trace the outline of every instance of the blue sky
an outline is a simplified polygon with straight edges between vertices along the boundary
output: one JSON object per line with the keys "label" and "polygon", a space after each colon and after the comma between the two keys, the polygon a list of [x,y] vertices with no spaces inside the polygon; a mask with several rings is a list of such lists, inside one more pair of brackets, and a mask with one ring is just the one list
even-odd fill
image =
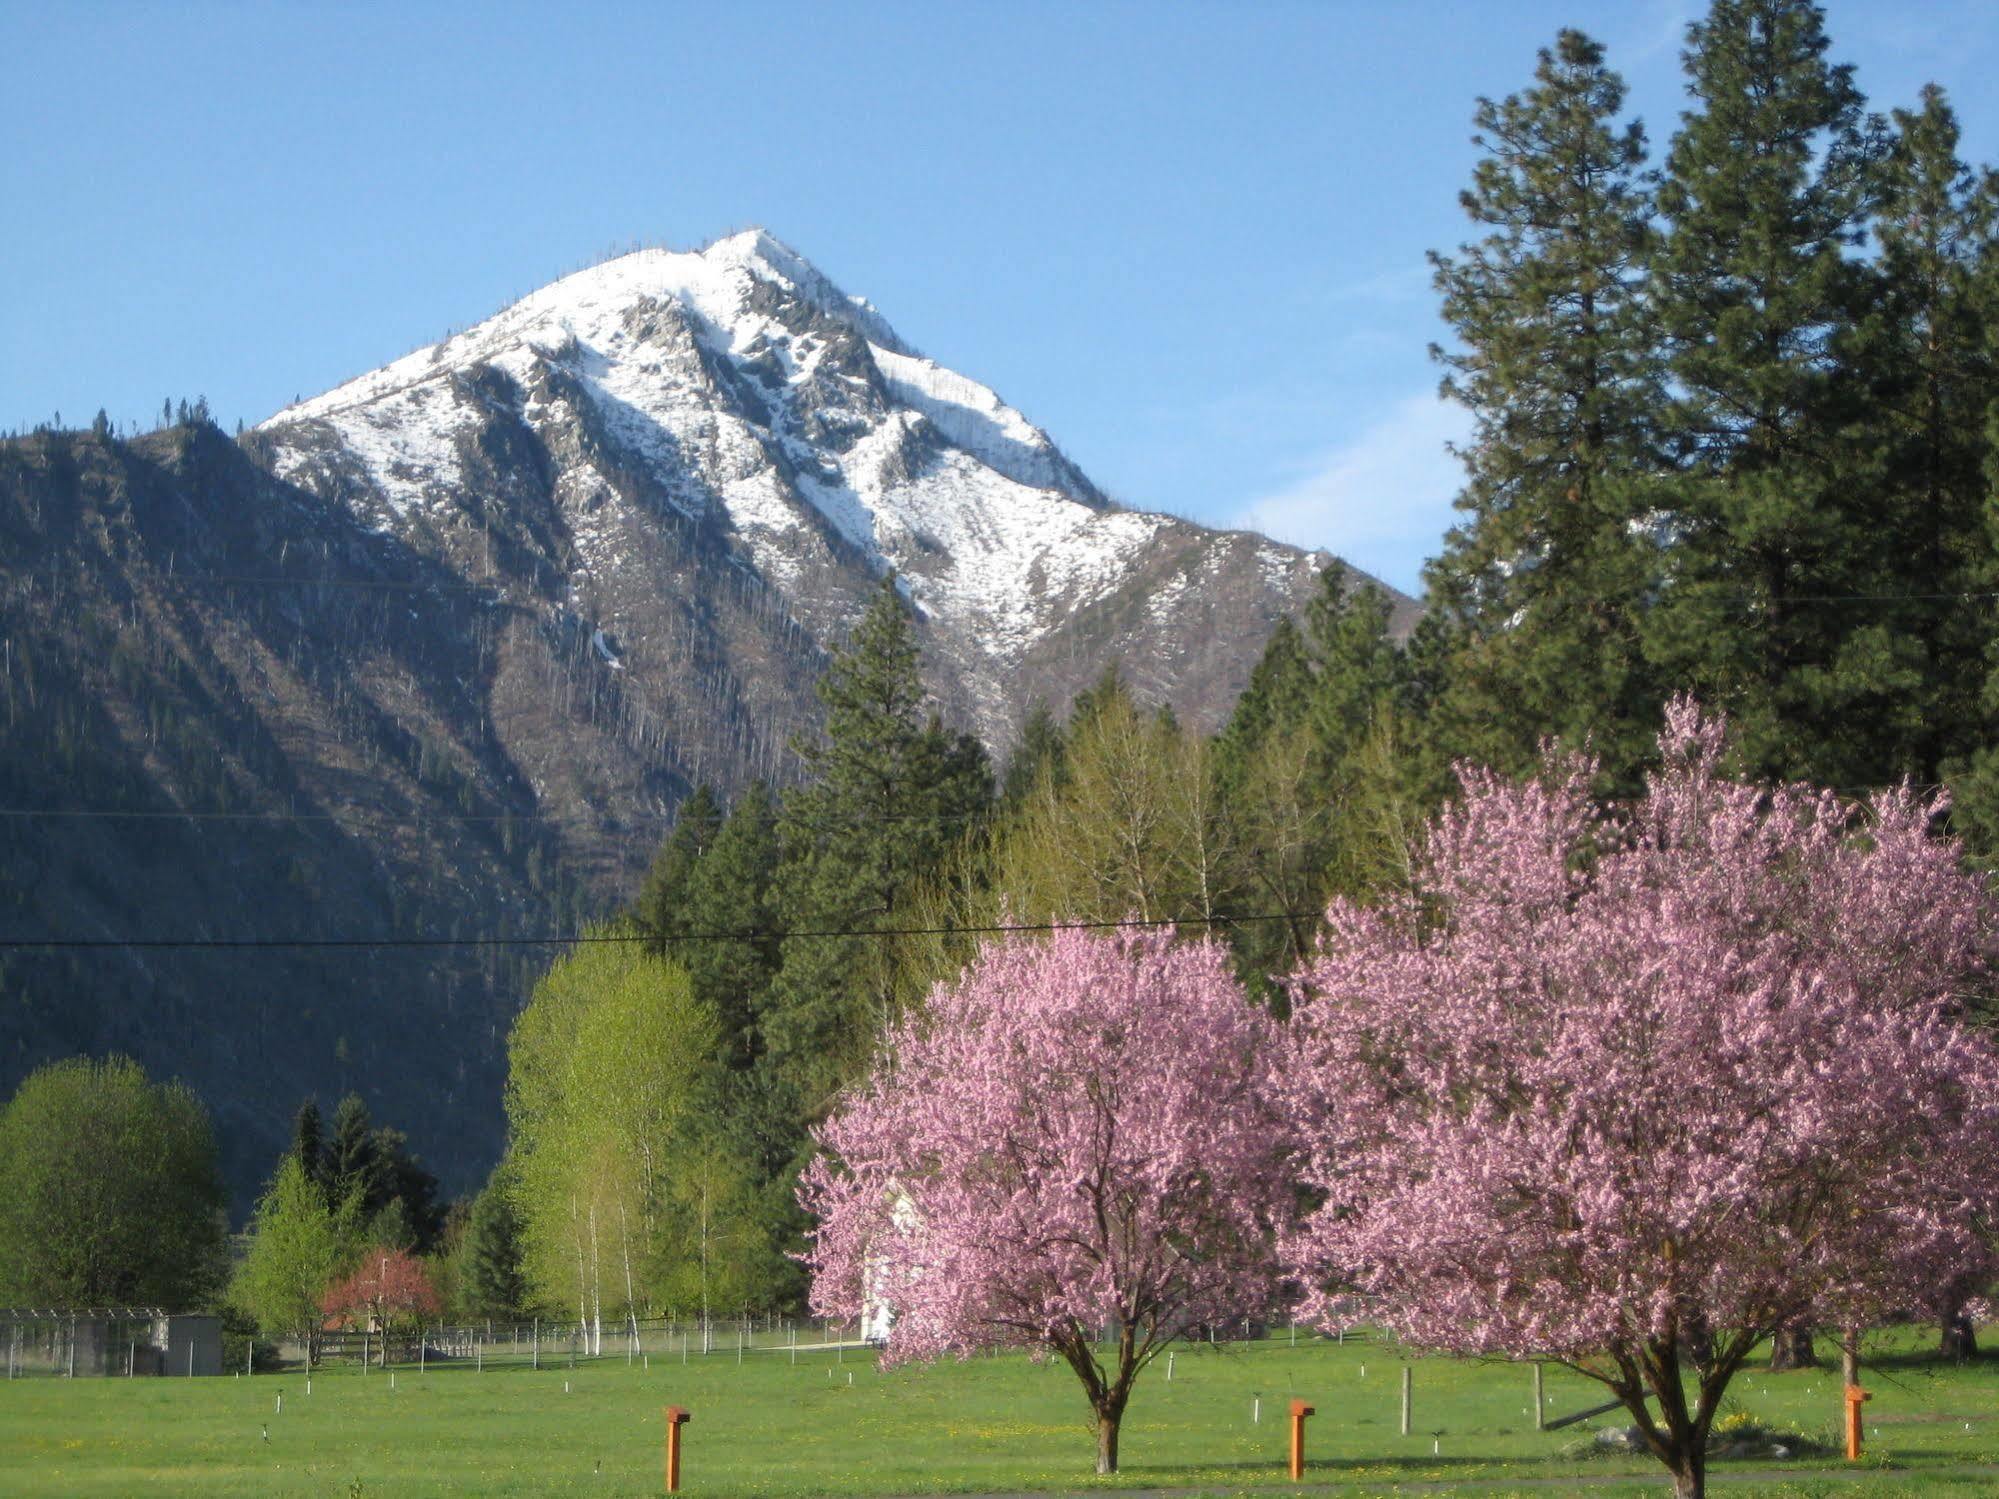
{"label": "blue sky", "polygon": [[[1473,99],[1526,86],[1538,48],[1571,23],[1603,38],[1660,150],[1682,103],[1677,50],[1695,5],[1684,0],[1412,0],[1363,4],[492,5],[0,3],[0,429],[50,418],[149,420],[164,398],[205,394],[226,426],[279,408],[490,314],[512,298],[634,239],[688,246],[762,223],[884,314],[920,349],[1001,391],[1123,501],[1327,546],[1409,588],[1448,522],[1457,469],[1441,447],[1463,420],[1438,402],[1426,345],[1440,336],[1423,251],[1460,242]],[[1877,109],[1907,103],[1932,78],[1952,92],[1972,160],[1999,161],[1999,10],[1987,0],[1830,0],[1828,30]]]}

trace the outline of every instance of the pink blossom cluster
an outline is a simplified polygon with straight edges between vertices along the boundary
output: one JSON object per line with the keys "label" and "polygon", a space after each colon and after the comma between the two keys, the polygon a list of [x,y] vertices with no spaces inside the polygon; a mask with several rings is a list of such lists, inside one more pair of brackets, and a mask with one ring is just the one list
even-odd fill
{"label": "pink blossom cluster", "polygon": [[1986,980],[1995,933],[1980,883],[1929,828],[1938,807],[1903,790],[1876,797],[1862,817],[1830,795],[1794,785],[1764,790],[1724,777],[1722,724],[1678,702],[1661,741],[1665,766],[1623,815],[1591,799],[1589,763],[1551,761],[1543,779],[1519,785],[1467,771],[1462,801],[1435,822],[1412,890],[1373,906],[1336,902],[1318,955],[1295,980],[1288,1101],[1304,1150],[1304,1178],[1321,1203],[1292,1239],[1291,1257],[1319,1293],[1358,1286],[1378,1317],[1414,1343],[1460,1352],[1552,1355],[1636,1378],[1648,1344],[1721,1335],[1722,1357],[1780,1325],[1846,1325],[1923,1307],[1954,1278],[1988,1282],[1999,1185],[1999,1059],[1958,1017],[1970,986]]}
{"label": "pink blossom cluster", "polygon": [[872,1299],[893,1308],[890,1360],[924,1359],[998,1343],[1053,1347],[1073,1361],[1105,1333],[1128,1332],[1135,1361],[1189,1326],[1268,1308],[1279,1286],[1273,1235],[1294,1201],[1286,1129],[1267,1067],[1274,1040],[1273,1022],[1246,1001],[1217,942],[1173,942],[1169,933],[1066,933],[990,944],[957,984],[943,986],[889,1038],[889,1063],[821,1129],[822,1154],[807,1171],[800,1197],[818,1221],[810,1250],[815,1310],[853,1317]]}

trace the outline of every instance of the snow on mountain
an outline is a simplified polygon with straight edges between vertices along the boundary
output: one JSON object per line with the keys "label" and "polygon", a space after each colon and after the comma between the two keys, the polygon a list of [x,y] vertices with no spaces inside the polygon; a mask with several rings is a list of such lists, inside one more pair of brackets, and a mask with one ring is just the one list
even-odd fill
{"label": "snow on mountain", "polygon": [[[1323,560],[1268,541],[1113,506],[1041,430],[987,387],[915,353],[867,302],[848,295],[770,234],[752,229],[691,253],[642,250],[561,279],[476,326],[277,414],[260,428],[277,475],[345,503],[366,527],[394,533],[472,573],[502,493],[545,507],[550,559],[591,628],[631,643],[614,665],[636,679],[646,664],[648,534],[683,521],[730,554],[819,639],[831,639],[858,608],[865,580],[894,569],[927,625],[935,686],[995,744],[1007,740],[1030,691],[1060,701],[1116,654],[1210,716],[1239,685],[1277,614],[1298,607]],[[1187,635],[1213,628],[1218,607],[1244,637],[1222,647]]]}

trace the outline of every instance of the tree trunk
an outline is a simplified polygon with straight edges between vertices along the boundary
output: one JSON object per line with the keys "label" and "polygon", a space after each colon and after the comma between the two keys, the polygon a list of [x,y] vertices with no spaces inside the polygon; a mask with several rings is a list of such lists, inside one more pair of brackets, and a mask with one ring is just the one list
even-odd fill
{"label": "tree trunk", "polygon": [[1973,1321],[1960,1308],[1942,1320],[1939,1350],[1941,1356],[1961,1363],[1976,1357],[1978,1352]]}
{"label": "tree trunk", "polygon": [[1769,1368],[1772,1373],[1818,1367],[1820,1363],[1813,1341],[1813,1328],[1805,1325],[1794,1325],[1779,1329],[1773,1338]]}
{"label": "tree trunk", "polygon": [[1675,1499],[1704,1499],[1705,1487],[1704,1453],[1689,1453],[1672,1470]]}
{"label": "tree trunk", "polygon": [[1855,1326],[1846,1329],[1840,1340],[1841,1354],[1842,1382],[1845,1386],[1856,1386],[1859,1382],[1859,1352],[1861,1329]]}
{"label": "tree trunk", "polygon": [[1699,1309],[1690,1309],[1682,1318],[1676,1348],[1680,1361],[1704,1378],[1711,1368],[1714,1354],[1714,1340],[1706,1319]]}
{"label": "tree trunk", "polygon": [[1100,1476],[1115,1474],[1118,1469],[1118,1446],[1120,1414],[1100,1412],[1098,1420],[1098,1448],[1096,1472]]}

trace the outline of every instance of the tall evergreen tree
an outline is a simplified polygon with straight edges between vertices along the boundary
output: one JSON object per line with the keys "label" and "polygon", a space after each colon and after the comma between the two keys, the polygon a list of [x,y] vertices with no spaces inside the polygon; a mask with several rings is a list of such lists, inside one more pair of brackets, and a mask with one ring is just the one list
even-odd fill
{"label": "tall evergreen tree", "polygon": [[1311,688],[1303,700],[1303,723],[1312,733],[1322,776],[1329,781],[1341,774],[1338,767],[1356,754],[1379,718],[1393,708],[1404,678],[1404,657],[1389,635],[1391,608],[1388,597],[1376,586],[1356,583],[1341,570],[1329,568],[1322,573],[1320,591],[1307,607],[1305,634],[1306,656],[1311,672]]}
{"label": "tall evergreen tree", "polygon": [[[799,745],[809,781],[786,798],[781,823],[783,854],[775,903],[783,925],[794,933],[839,932],[887,927],[921,875],[987,813],[993,792],[984,750],[972,736],[949,733],[927,707],[911,620],[892,578],[880,586],[844,650],[835,655],[817,689],[828,714],[823,739]],[[801,935],[787,938],[759,1028],[766,1053],[812,1113],[821,1108],[844,1077],[865,1061],[884,1019],[885,976],[872,967],[881,956],[875,945],[837,937]]]}
{"label": "tall evergreen tree", "polygon": [[679,806],[673,828],[659,850],[640,895],[637,914],[656,951],[664,951],[668,940],[679,932],[696,929],[685,919],[693,869],[722,826],[722,808],[710,787],[703,782]]}
{"label": "tall evergreen tree", "polygon": [[1248,923],[1230,935],[1245,981],[1258,996],[1281,1003],[1269,980],[1310,951],[1319,913],[1334,894],[1356,895],[1400,875],[1406,843],[1428,784],[1424,759],[1408,744],[1404,725],[1411,722],[1409,660],[1389,635],[1390,603],[1378,588],[1357,584],[1344,568],[1328,567],[1302,627],[1277,630],[1215,748],[1220,794],[1236,835],[1231,854],[1239,869],[1233,884],[1262,916],[1288,913],[1291,920]]}
{"label": "tall evergreen tree", "polygon": [[[344,1212],[365,1229],[427,1254],[434,1247],[443,1230],[445,1216],[438,1180],[410,1149],[405,1133],[391,1126],[376,1126],[362,1097],[350,1093],[336,1107],[332,1137],[318,1150],[320,1184],[336,1213]],[[317,1129],[317,1105],[312,1106],[311,1124]]]}
{"label": "tall evergreen tree", "polygon": [[307,1180],[324,1192],[325,1188],[322,1120],[316,1098],[308,1097],[301,1105],[295,1117],[291,1154],[299,1163]]}
{"label": "tall evergreen tree", "polygon": [[689,976],[695,996],[713,1011],[720,1027],[722,1059],[731,1070],[740,1072],[755,1062],[759,1047],[755,1021],[779,959],[772,888],[778,860],[777,805],[767,785],[757,781],[744,791],[689,874],[685,906],[688,930],[704,934],[743,933],[741,940],[702,940],[675,947],[673,954]]}
{"label": "tall evergreen tree", "polygon": [[[436,1247],[444,1226],[446,1210],[439,1197],[440,1183],[408,1146],[407,1138],[401,1130],[383,1125],[375,1131],[373,1146],[378,1182],[375,1198],[369,1205],[378,1219],[398,1226],[398,1234],[406,1231],[407,1241],[397,1244],[427,1254]],[[382,1219],[384,1212],[396,1215]]]}
{"label": "tall evergreen tree", "polygon": [[1549,735],[1590,742],[1613,765],[1631,762],[1648,746],[1661,694],[1644,660],[1638,619],[1653,580],[1657,553],[1641,520],[1646,499],[1633,479],[1655,464],[1660,381],[1643,303],[1650,205],[1640,178],[1646,147],[1641,124],[1619,121],[1626,89],[1595,40],[1566,29],[1539,57],[1534,86],[1521,94],[1478,102],[1475,141],[1486,152],[1460,202],[1485,235],[1453,255],[1432,254],[1436,285],[1457,342],[1432,351],[1448,370],[1442,390],[1474,416],[1459,523],[1427,573],[1428,593],[1451,627],[1452,669],[1436,718],[1449,752],[1512,770],[1528,767]]}
{"label": "tall evergreen tree", "polygon": [[386,1199],[381,1190],[381,1172],[376,1153],[375,1129],[366,1103],[358,1094],[348,1093],[336,1107],[333,1134],[324,1156],[324,1177],[329,1201],[336,1207],[351,1198],[358,1202],[363,1216],[371,1216]]}
{"label": "tall evergreen tree", "polygon": [[1959,807],[1969,832],[1993,813],[1985,775],[1967,775],[1967,758],[1989,741],[1991,720],[1979,709],[1990,616],[1965,597],[1994,584],[1993,539],[1985,529],[1986,465],[1993,450],[1985,419],[1999,393],[1991,278],[1999,195],[1991,173],[1973,173],[1958,156],[1960,128],[1941,90],[1931,86],[1915,111],[1897,110],[1880,177],[1876,303],[1850,343],[1851,355],[1867,375],[1870,399],[1863,419],[1869,486],[1879,490],[1890,513],[1893,544],[1880,549],[1890,586],[1864,608],[1900,654],[1912,686],[1881,731],[1895,733],[1894,760],[1923,783],[1937,782],[1950,767],[1970,794]]}
{"label": "tall evergreen tree", "polygon": [[1671,417],[1683,472],[1660,496],[1672,542],[1672,571],[1649,618],[1649,652],[1673,682],[1732,712],[1751,768],[1840,784],[1879,784],[1907,768],[1896,760],[1895,706],[1909,690],[1908,659],[1878,617],[1848,601],[1894,590],[1880,566],[1892,510],[1861,470],[1853,434],[1866,391],[1841,346],[1864,310],[1871,274],[1851,253],[1866,231],[1880,147],[1849,66],[1830,65],[1821,9],[1809,0],[1716,0],[1708,17],[1690,27],[1685,64],[1693,105],[1674,138],[1657,195],[1663,229],[1652,298],[1676,397]]}
{"label": "tall evergreen tree", "polygon": [[1014,809],[1019,807],[1044,771],[1058,775],[1064,749],[1063,728],[1045,700],[1035,699],[1024,721],[1019,738],[1008,759],[1000,793],[1002,808]]}
{"label": "tall evergreen tree", "polygon": [[524,1267],[520,1220],[509,1183],[503,1179],[504,1161],[474,1201],[464,1243],[462,1296],[466,1309],[477,1318],[510,1319],[519,1317],[529,1306],[529,1290]]}
{"label": "tall evergreen tree", "polygon": [[1215,738],[1215,768],[1225,799],[1238,795],[1250,777],[1253,760],[1273,738],[1302,724],[1313,681],[1305,640],[1294,620],[1281,616],[1231,713]]}

